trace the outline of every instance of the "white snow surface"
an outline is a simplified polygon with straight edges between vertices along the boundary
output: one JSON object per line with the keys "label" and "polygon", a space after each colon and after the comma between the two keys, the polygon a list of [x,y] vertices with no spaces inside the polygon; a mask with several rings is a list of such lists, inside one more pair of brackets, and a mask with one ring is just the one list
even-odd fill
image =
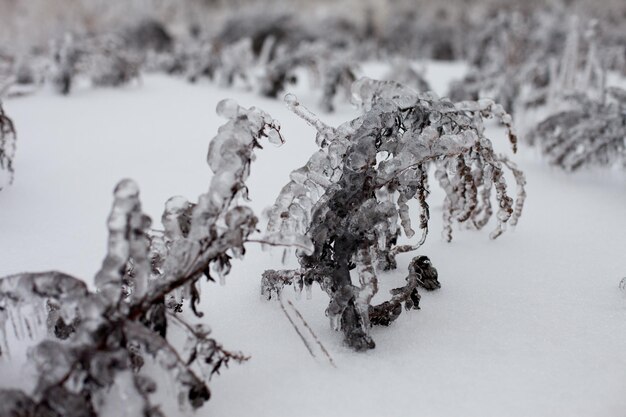
{"label": "white snow surface", "polygon": [[[312,359],[276,302],[260,300],[260,275],[266,268],[281,269],[280,254],[269,254],[250,244],[244,261],[237,261],[224,286],[204,283],[202,309],[216,339],[229,348],[252,356],[246,364],[232,365],[211,381],[212,399],[195,415],[275,417],[342,416],[622,416],[626,414],[626,297],[617,286],[626,273],[626,175],[622,172],[590,171],[569,175],[546,166],[534,151],[523,147],[514,159],[527,174],[529,199],[517,229],[490,242],[488,231],[457,231],[450,245],[440,238],[442,193],[432,181],[430,236],[420,253],[428,255],[439,272],[442,289],[431,293],[422,291],[421,310],[406,312],[388,328],[373,328],[376,350],[358,354],[341,345],[341,335],[331,331],[324,312],[328,299],[316,286],[312,300],[298,299],[288,287],[284,296],[295,304],[335,360],[337,369],[321,358]],[[241,90],[223,89],[207,83],[194,85],[166,76],[148,75],[141,84],[119,89],[79,89],[67,98],[48,92],[4,101],[5,108],[19,129],[15,183],[0,193],[0,276],[24,271],[61,270],[91,282],[105,255],[107,217],[115,184],[122,178],[132,178],[140,184],[143,206],[158,228],[165,200],[174,194],[194,199],[208,188],[210,173],[206,161],[207,145],[223,121],[215,113],[216,102],[230,96],[246,107],[256,105],[280,120],[287,143],[278,149],[268,142],[253,165],[249,182],[251,205],[259,216],[273,201],[292,169],[301,166],[315,149],[313,129],[287,110],[281,101],[265,99]],[[429,63],[427,77],[440,94],[452,76],[461,76],[463,65]],[[0,386],[28,386],[28,369],[0,360]],[[410,254],[400,257],[398,271],[380,274],[380,301],[389,289],[403,285]],[[317,96],[304,85],[293,89],[300,101],[318,113]],[[321,116],[335,126],[357,114],[347,104],[334,114]],[[501,130],[493,129],[493,140],[507,149]],[[369,76],[381,74],[381,66],[369,65]]]}

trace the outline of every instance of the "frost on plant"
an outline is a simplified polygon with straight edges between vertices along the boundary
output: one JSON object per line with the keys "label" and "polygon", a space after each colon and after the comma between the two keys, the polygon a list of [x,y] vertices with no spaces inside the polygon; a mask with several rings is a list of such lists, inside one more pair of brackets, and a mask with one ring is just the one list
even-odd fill
{"label": "frost on plant", "polygon": [[[395,254],[418,249],[426,239],[430,215],[428,200],[430,171],[434,171],[436,180],[446,194],[443,205],[444,239],[452,239],[452,227],[455,223],[474,230],[484,228],[494,213],[497,221],[490,237],[497,238],[509,225],[515,225],[521,213],[525,197],[525,177],[506,156],[495,153],[483,125],[484,119],[495,118],[505,125],[514,151],[517,141],[510,117],[501,106],[490,100],[471,101],[455,103],[428,93],[417,93],[395,82],[361,79],[352,86],[355,102],[363,107],[363,115],[336,128],[328,127],[290,95],[286,99],[289,108],[316,128],[319,149],[304,166],[292,172],[290,181],[281,191],[271,211],[265,241],[272,245],[290,243],[299,246],[300,269],[289,271],[265,271],[262,290],[268,299],[280,292],[284,285],[293,284],[298,288],[317,282],[330,298],[327,314],[334,329],[343,331],[345,343],[356,350],[374,348],[374,343],[368,332],[372,324],[388,324],[398,316],[402,308],[418,308],[418,286],[432,291],[439,287],[437,272],[426,256],[416,257],[410,266],[406,286],[393,290],[391,300],[373,306],[371,301],[378,290],[377,269],[396,268]],[[517,197],[511,197],[505,175],[507,169],[511,170],[517,185]],[[419,223],[413,226],[408,203],[415,199],[419,207]],[[398,245],[400,235],[410,238],[416,236],[416,229],[422,233],[414,244]],[[359,282],[353,283],[350,272],[355,268]]]}
{"label": "frost on plant", "polygon": [[12,121],[5,112],[0,101],[0,172],[2,175],[0,183],[0,191],[8,184],[12,183],[14,175],[14,169],[13,164],[16,148],[16,141],[17,139],[15,127]]}
{"label": "frost on plant", "polygon": [[[106,258],[95,278],[96,292],[90,292],[81,280],[59,272],[25,273],[0,279],[0,350],[2,359],[10,356],[10,339],[43,340],[30,350],[30,358],[36,369],[38,379],[34,392],[28,394],[17,390],[0,390],[0,415],[61,415],[65,416],[106,415],[108,407],[123,405],[126,415],[163,416],[151,397],[161,383],[175,387],[181,407],[199,408],[211,396],[207,383],[210,377],[232,361],[240,362],[248,359],[241,354],[228,351],[212,338],[206,324],[190,324],[180,312],[187,301],[198,317],[199,282],[202,278],[223,277],[230,271],[230,258],[244,256],[247,237],[256,230],[257,219],[250,208],[240,204],[241,197],[246,195],[246,183],[255,151],[263,137],[278,143],[282,142],[278,124],[267,113],[255,108],[246,109],[229,99],[218,104],[218,113],[228,119],[210,145],[207,160],[214,174],[207,192],[201,195],[195,204],[182,197],[172,197],[166,204],[162,219],[163,230],[150,230],[151,220],[142,210],[138,186],[132,180],[124,179],[115,187],[113,205],[107,223],[109,233]],[[186,341],[182,347],[170,343],[167,335],[173,325],[186,334]]]}

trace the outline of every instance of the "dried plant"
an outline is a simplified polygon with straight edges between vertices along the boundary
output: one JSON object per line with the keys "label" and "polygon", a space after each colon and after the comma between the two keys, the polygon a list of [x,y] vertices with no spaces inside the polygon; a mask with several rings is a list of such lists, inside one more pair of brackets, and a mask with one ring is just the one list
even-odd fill
{"label": "dried plant", "polygon": [[[26,273],[0,279],[0,315],[1,355],[6,358],[9,354],[8,336],[24,339],[33,338],[41,327],[47,328],[47,336],[30,351],[30,358],[37,371],[38,379],[34,392],[27,394],[18,390],[0,390],[0,415],[57,415],[70,416],[103,415],[108,405],[123,406],[127,415],[162,416],[162,412],[153,403],[151,395],[158,387],[155,377],[164,378],[154,369],[162,367],[179,391],[178,400],[182,406],[200,407],[209,397],[208,379],[232,361],[243,362],[247,357],[226,350],[210,336],[210,330],[204,324],[189,324],[181,313],[183,301],[188,300],[194,314],[199,300],[198,283],[202,277],[224,276],[229,273],[231,256],[242,257],[245,252],[244,244],[256,229],[257,219],[250,208],[238,203],[247,190],[245,183],[250,171],[250,164],[261,139],[268,137],[274,142],[282,142],[277,123],[266,113],[255,108],[245,109],[228,99],[218,104],[218,113],[230,120],[219,129],[209,148],[208,163],[214,174],[208,191],[194,205],[180,196],[167,201],[162,219],[163,231],[150,230],[151,219],[142,212],[138,186],[131,180],[122,180],[115,189],[113,206],[107,223],[109,232],[107,256],[95,278],[96,292],[90,292],[83,281],[60,272]],[[181,349],[167,339],[172,324],[186,333],[187,339]]]}
{"label": "dried plant", "polygon": [[[0,101],[0,171],[3,172],[3,177],[8,176],[7,184],[11,184],[14,177],[14,171],[13,162],[16,150],[16,143],[17,137],[15,127],[13,122],[5,112]],[[4,189],[5,184],[4,178],[3,181],[0,185],[0,190]]]}
{"label": "dried plant", "polygon": [[[445,240],[451,240],[454,222],[475,229],[482,229],[493,215],[492,193],[495,188],[497,226],[490,236],[496,239],[506,228],[507,224],[515,225],[521,213],[525,197],[523,173],[505,156],[496,154],[484,130],[483,119],[496,118],[505,125],[514,151],[517,141],[510,117],[501,107],[490,100],[454,103],[429,93],[421,94],[394,82],[363,79],[353,85],[354,101],[364,109],[363,115],[336,128],[327,126],[289,94],[286,99],[289,108],[316,128],[319,149],[304,166],[291,173],[291,180],[282,190],[271,210],[265,241],[270,244],[290,244],[299,248],[300,268],[296,270],[266,271],[263,277],[262,291],[268,299],[289,283],[299,289],[317,282],[330,298],[327,314],[334,329],[342,331],[347,345],[357,350],[373,348],[375,344],[368,333],[371,324],[388,324],[398,316],[403,304],[407,309],[418,308],[418,286],[431,290],[439,287],[437,272],[426,257],[418,257],[410,264],[407,285],[392,291],[392,299],[375,307],[370,302],[379,289],[375,266],[381,269],[395,268],[395,254],[418,249],[426,239],[430,214],[427,198],[429,193],[429,171],[434,168],[437,181],[446,193],[443,211]],[[402,231],[408,239],[414,236],[408,203],[412,198],[418,201],[421,237],[416,244],[396,245]],[[505,173],[506,168],[512,171],[518,187],[516,200],[509,196]],[[350,269],[358,271],[359,284],[352,283]]]}

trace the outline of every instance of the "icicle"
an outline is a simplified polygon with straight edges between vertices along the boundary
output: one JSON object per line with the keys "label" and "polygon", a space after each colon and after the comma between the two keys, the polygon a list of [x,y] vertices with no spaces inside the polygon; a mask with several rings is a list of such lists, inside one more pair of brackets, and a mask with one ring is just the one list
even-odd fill
{"label": "icicle", "polygon": [[337,314],[335,315],[329,315],[330,325],[331,329],[334,331],[338,331],[340,330],[340,326],[341,316]]}
{"label": "icicle", "polygon": [[97,288],[109,303],[116,303],[122,295],[122,285],[123,271],[130,258],[134,259],[136,267],[134,280],[135,290],[139,291],[138,297],[142,297],[147,288],[147,281],[149,272],[148,257],[148,249],[149,243],[145,233],[150,225],[150,219],[141,212],[138,186],[131,180],[127,179],[119,182],[114,191],[114,203],[107,224],[109,231],[108,253],[99,272],[96,274],[95,281]]}
{"label": "icicle", "polygon": [[301,280],[295,280],[293,284],[294,289],[295,297],[296,300],[300,300],[301,298],[303,287],[303,281]]}
{"label": "icicle", "polygon": [[407,238],[413,237],[415,233],[411,226],[411,222],[409,212],[409,207],[406,199],[402,193],[398,200],[398,206],[399,216],[401,220],[401,225]]}
{"label": "icicle", "polygon": [[314,114],[308,109],[299,103],[296,96],[292,94],[285,94],[284,100],[289,110],[290,110],[303,119],[317,130],[319,134],[317,141],[318,146],[322,146],[326,142],[331,142],[334,135],[334,129],[325,124]]}

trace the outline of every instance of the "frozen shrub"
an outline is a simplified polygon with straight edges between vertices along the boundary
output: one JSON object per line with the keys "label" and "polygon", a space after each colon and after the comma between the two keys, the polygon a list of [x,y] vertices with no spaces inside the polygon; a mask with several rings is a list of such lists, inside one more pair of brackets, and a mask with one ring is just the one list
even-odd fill
{"label": "frozen shrub", "polygon": [[2,190],[6,184],[6,183],[11,184],[13,180],[14,174],[13,160],[15,155],[16,147],[16,131],[12,120],[6,114],[0,101],[0,171],[2,174],[2,180],[0,183],[0,190]]}
{"label": "frozen shrub", "polygon": [[[535,88],[538,83],[543,83],[547,73],[551,48],[544,43],[557,38],[545,27],[533,27],[533,22],[525,19],[518,13],[500,12],[483,26],[474,32],[468,50],[468,57],[471,67],[463,79],[451,83],[448,95],[453,101],[472,100],[488,97],[503,105],[508,112],[513,112],[522,87],[528,84]],[[542,35],[536,36],[536,31]]]}
{"label": "frozen shrub", "polygon": [[330,112],[334,110],[334,99],[339,94],[349,95],[350,87],[356,78],[356,66],[349,53],[334,50],[323,42],[302,44],[297,50],[278,53],[274,59],[268,62],[260,68],[258,78],[259,90],[262,95],[270,97],[276,97],[285,90],[288,83],[293,83],[297,81],[296,71],[302,68],[307,69],[312,80],[318,82],[321,86],[322,94],[320,105],[324,111]]}
{"label": "frozen shrub", "polygon": [[190,82],[195,82],[201,77],[205,77],[212,80],[215,78],[221,64],[221,59],[219,55],[212,44],[201,42],[196,44],[194,50],[190,53],[184,53],[183,61],[186,59],[189,64],[186,70],[183,70]]}
{"label": "frozen shrub", "polygon": [[139,78],[141,61],[140,55],[125,46],[123,38],[115,36],[94,40],[89,46],[85,48],[88,51],[85,58],[88,62],[86,70],[90,77],[93,85],[98,86],[118,87]]}
{"label": "frozen shrub", "polygon": [[162,23],[156,20],[148,19],[140,22],[126,31],[124,38],[129,42],[129,46],[142,51],[153,50],[151,51],[163,52],[168,50],[173,46],[174,40]]}
{"label": "frozen shrub", "polygon": [[[214,40],[219,48],[236,43],[244,39],[249,39],[251,43],[251,49],[255,57],[259,57],[269,40],[275,43],[275,47],[280,47],[295,51],[301,43],[314,40],[312,36],[306,29],[308,22],[288,12],[273,10],[269,7],[261,5],[262,9],[252,7],[245,11],[238,10],[225,20],[221,29]],[[318,24],[320,20],[314,19]]]}
{"label": "frozen shrub", "polygon": [[604,33],[607,29],[606,22],[590,19],[579,19],[562,8],[554,7],[545,10],[541,9],[525,14],[510,12],[501,12],[481,30],[474,32],[468,50],[471,67],[464,78],[451,84],[448,96],[455,101],[489,97],[502,104],[507,111],[514,113],[519,125],[524,128],[525,122],[519,121],[554,100],[554,95],[566,95],[591,88],[597,90],[598,80],[602,78],[603,68],[618,55],[621,48],[613,46],[608,42]]}
{"label": "frozen shrub", "polygon": [[[240,204],[241,197],[246,195],[246,181],[255,149],[260,147],[259,141],[267,137],[273,142],[281,143],[278,125],[268,114],[255,108],[245,109],[228,99],[218,104],[218,113],[230,120],[219,129],[209,148],[207,162],[214,173],[208,191],[192,204],[182,197],[172,197],[166,204],[162,219],[163,231],[150,231],[151,219],[142,212],[138,186],[131,180],[122,180],[115,188],[113,205],[107,223],[109,233],[107,254],[95,279],[96,292],[89,291],[83,281],[60,272],[24,273],[0,279],[0,346],[2,358],[10,356],[8,334],[21,339],[36,338],[42,327],[47,328],[47,336],[30,351],[29,357],[37,372],[38,379],[34,392],[27,394],[18,390],[0,390],[0,415],[43,415],[81,416],[108,415],[107,407],[123,407],[124,415],[163,416],[162,412],[153,403],[151,396],[163,379],[169,379],[178,391],[177,398],[181,406],[197,408],[210,398],[207,380],[231,361],[243,361],[247,357],[226,350],[210,336],[210,330],[205,324],[191,324],[179,313],[187,300],[195,313],[200,294],[197,286],[202,278],[223,277],[230,271],[230,257],[242,257],[245,252],[244,243],[256,229],[257,219],[250,208]],[[176,326],[187,335],[183,346],[174,345],[167,339],[171,326]],[[165,370],[166,377],[156,371],[158,367]]]}
{"label": "frozen shrub", "polygon": [[34,70],[27,62],[22,61],[17,65],[15,73],[15,83],[22,85],[27,85],[36,83],[36,75]]}
{"label": "frozen shrub", "polygon": [[58,92],[65,95],[70,93],[74,80],[79,76],[89,78],[94,86],[104,86],[117,87],[128,83],[133,80],[138,78],[143,59],[142,53],[130,48],[126,39],[116,34],[106,34],[101,36],[89,37],[83,37],[77,41],[71,36],[66,36],[62,44],[57,49],[55,53],[52,68],[52,82]]}
{"label": "frozen shrub", "polygon": [[356,65],[347,58],[347,56],[341,57],[340,55],[331,58],[326,61],[321,63],[320,67],[322,86],[322,95],[320,103],[320,107],[327,112],[333,112],[335,109],[334,101],[336,97],[342,93],[345,97],[349,96],[350,87],[356,79]]}
{"label": "frozen shrub", "polygon": [[598,21],[590,21],[583,27],[576,18],[571,18],[569,29],[561,51],[548,59],[548,73],[543,80],[542,85],[530,85],[521,90],[521,94],[518,102],[520,115],[525,117],[524,112],[539,107],[544,111],[553,112],[562,108],[565,98],[573,95],[584,94],[597,99],[601,98],[605,85],[606,74],[598,50]]}
{"label": "frozen shrub", "polygon": [[78,71],[78,64],[81,57],[81,52],[77,47],[72,35],[66,35],[61,43],[54,48],[53,56],[51,81],[56,91],[61,94],[66,95],[70,93],[74,79]]}
{"label": "frozen shrub", "polygon": [[539,147],[550,164],[557,166],[567,171],[573,171],[582,167],[593,166],[620,166],[626,169],[626,90],[615,87],[611,87],[606,89],[606,96],[604,100],[593,99],[582,93],[568,97],[569,109],[553,114],[538,124],[528,135],[529,143]]}
{"label": "frozen shrub", "polygon": [[217,70],[218,79],[218,83],[223,86],[232,86],[238,80],[242,81],[246,86],[251,87],[252,77],[251,71],[255,68],[256,60],[253,50],[252,42],[250,38],[244,38],[222,49],[220,55],[220,64]]}
{"label": "frozen shrub", "polygon": [[[374,343],[369,334],[370,324],[387,325],[399,315],[402,309],[418,308],[418,286],[431,290],[439,287],[437,272],[426,256],[417,257],[410,265],[406,286],[393,290],[391,300],[373,306],[371,302],[379,287],[375,269],[395,268],[395,254],[418,249],[426,239],[430,215],[427,199],[429,192],[429,171],[434,170],[435,178],[446,194],[443,204],[444,238],[451,241],[454,222],[472,229],[484,228],[495,212],[497,223],[490,236],[495,238],[505,231],[507,224],[515,225],[521,214],[525,197],[523,173],[505,156],[496,154],[489,139],[485,135],[484,118],[496,118],[506,126],[508,137],[515,151],[517,141],[510,117],[501,106],[487,100],[454,103],[429,93],[421,94],[394,82],[363,79],[353,85],[354,101],[363,108],[363,115],[336,128],[328,127],[290,95],[286,99],[289,108],[316,128],[319,149],[304,166],[292,172],[290,181],[282,190],[270,212],[266,240],[267,245],[290,244],[299,248],[300,269],[285,271],[266,271],[263,277],[262,291],[268,299],[280,292],[284,285],[291,284],[300,289],[316,281],[331,298],[326,313],[333,329],[342,331],[347,345],[357,350],[373,348]],[[418,202],[420,239],[413,245],[396,245],[402,232],[408,239],[415,235],[408,204],[413,199]],[[505,169],[511,170],[518,186],[517,198],[510,197],[505,176]],[[357,269],[359,283],[353,283],[349,270]],[[496,208],[491,204],[495,190]]]}
{"label": "frozen shrub", "polygon": [[550,163],[567,171],[573,171],[586,166],[626,166],[625,144],[626,138],[626,91],[617,87],[606,87],[606,75],[600,55],[598,41],[599,22],[591,21],[582,34],[577,22],[573,20],[560,60],[552,63],[550,81],[542,90],[535,91],[534,100],[541,104],[535,113],[529,112],[524,121],[530,131],[524,136],[528,143],[538,147]]}
{"label": "frozen shrub", "polygon": [[463,40],[468,34],[467,26],[460,5],[456,8],[445,8],[437,3],[430,3],[424,2],[417,7],[412,2],[400,2],[390,8],[380,30],[380,47],[384,52],[413,59],[417,58],[439,60],[459,60],[464,58],[463,54],[464,50]]}
{"label": "frozen shrub", "polygon": [[409,60],[402,58],[397,58],[392,61],[390,70],[384,77],[385,80],[394,81],[414,89],[418,92],[425,92],[432,91],[432,89],[422,74],[414,68]]}

